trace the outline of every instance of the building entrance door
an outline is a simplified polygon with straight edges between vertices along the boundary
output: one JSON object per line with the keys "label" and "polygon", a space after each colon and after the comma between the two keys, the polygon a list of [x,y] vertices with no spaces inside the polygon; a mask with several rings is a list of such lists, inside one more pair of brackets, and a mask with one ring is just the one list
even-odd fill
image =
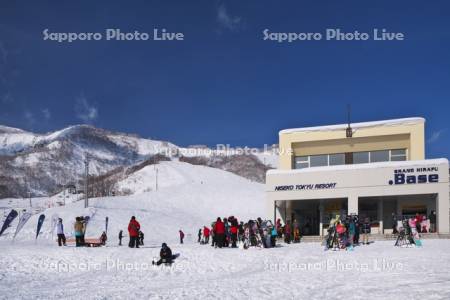
{"label": "building entrance door", "polygon": [[294,210],[294,213],[292,217],[293,223],[295,219],[298,223],[300,228],[300,235],[319,235],[320,217],[318,206],[317,209],[298,209]]}

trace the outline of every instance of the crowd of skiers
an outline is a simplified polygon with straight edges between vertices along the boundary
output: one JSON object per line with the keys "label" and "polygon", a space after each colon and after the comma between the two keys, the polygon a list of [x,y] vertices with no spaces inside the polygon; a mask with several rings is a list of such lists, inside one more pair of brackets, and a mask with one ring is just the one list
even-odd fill
{"label": "crowd of skiers", "polygon": [[[211,246],[218,248],[226,247],[247,249],[252,246],[268,248],[275,247],[278,240],[282,240],[286,243],[299,243],[301,239],[299,222],[295,219],[292,223],[288,220],[284,226],[279,218],[274,225],[272,221],[259,219],[239,222],[235,216],[222,218],[218,217],[209,227],[205,226],[198,231],[198,243],[208,245],[211,241]],[[354,245],[359,245],[361,236],[363,245],[369,244],[369,236],[371,232],[371,224],[369,218],[359,219],[357,215],[352,215],[341,218],[338,214],[334,219],[331,219],[327,235],[324,241],[326,249],[353,249]],[[144,244],[144,234],[138,221],[132,216],[128,225],[129,243],[129,248],[138,248]],[[418,214],[414,217],[404,220],[401,230],[405,230],[405,220],[411,236],[416,236],[421,232],[433,232],[433,212],[430,217],[432,227],[428,230],[421,225],[425,217]],[[77,247],[85,245],[86,218],[80,216],[75,218],[74,229],[75,242]],[[62,219],[59,217],[56,227],[59,246],[66,245],[66,240]],[[393,213],[393,234],[399,234],[397,219]],[[99,239],[101,245],[105,245],[107,240],[106,232],[103,232]],[[180,229],[179,234],[180,243],[183,244],[185,233]],[[123,230],[119,231],[119,246],[122,246]]]}
{"label": "crowd of skiers", "polygon": [[361,221],[357,215],[350,215],[342,218],[338,215],[333,219],[331,219],[330,224],[328,228],[328,233],[326,238],[324,241],[325,245],[325,249],[344,249],[353,250],[354,245],[360,245],[360,239],[362,235],[362,245],[369,245],[369,236],[371,232],[371,226],[370,219],[367,217]]}
{"label": "crowd of skiers", "polygon": [[[272,221],[259,218],[245,222],[238,222],[237,218],[233,216],[226,218],[219,218],[209,226],[205,226],[198,230],[198,243],[203,244],[212,244],[210,245],[217,248],[228,247],[235,248],[240,247],[247,249],[252,246],[268,248],[275,247],[278,240],[283,240],[286,244],[295,243],[300,243],[301,239],[301,235],[299,222],[295,220],[292,222],[288,221],[283,225],[279,218],[273,226]],[[328,234],[324,242],[327,248],[344,249],[348,248],[352,249],[354,245],[360,245],[360,239],[363,245],[369,245],[369,236],[371,232],[371,224],[369,218],[365,218],[361,221],[356,214],[342,218],[338,216],[331,220],[328,229]]]}
{"label": "crowd of skiers", "polygon": [[392,213],[392,223],[393,225],[392,230],[393,234],[399,233],[399,221],[402,222],[406,219],[408,221],[408,225],[413,228],[419,233],[432,233],[436,231],[436,212],[432,211],[428,217],[428,218],[424,215],[418,213],[417,212],[415,216],[407,218],[407,217],[400,218],[395,215],[395,213]]}
{"label": "crowd of skiers", "polygon": [[241,247],[247,249],[252,246],[268,248],[275,247],[278,233],[277,234],[277,229],[270,220],[262,220],[260,217],[255,220],[250,220],[245,223],[243,221],[239,222],[237,218],[233,216],[222,218],[218,217],[215,222],[212,222],[211,227],[205,226],[198,231],[198,242],[202,244],[209,244],[211,240],[211,246],[218,248],[228,247],[235,248]]}

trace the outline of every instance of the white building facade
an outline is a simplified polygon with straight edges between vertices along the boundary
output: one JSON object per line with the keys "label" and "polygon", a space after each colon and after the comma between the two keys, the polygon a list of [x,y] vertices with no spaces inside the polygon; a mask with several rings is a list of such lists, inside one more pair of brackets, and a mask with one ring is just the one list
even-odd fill
{"label": "white building facade", "polygon": [[418,213],[424,216],[436,216],[435,225],[438,233],[449,233],[449,165],[447,159],[425,159],[424,126],[425,120],[421,118],[404,119],[352,124],[349,135],[348,125],[340,125],[293,129],[280,132],[280,169],[268,171],[266,180],[267,202],[267,216],[271,219],[281,219],[285,222],[296,220],[300,225],[303,234],[321,235],[325,233],[330,219],[338,215],[356,214],[363,218],[367,217],[371,220],[373,233],[392,233],[393,215],[399,218],[408,217]]}

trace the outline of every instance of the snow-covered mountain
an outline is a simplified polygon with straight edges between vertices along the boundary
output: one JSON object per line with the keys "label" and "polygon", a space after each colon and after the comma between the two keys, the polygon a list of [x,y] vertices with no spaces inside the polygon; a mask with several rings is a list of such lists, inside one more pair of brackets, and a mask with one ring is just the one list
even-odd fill
{"label": "snow-covered mountain", "polygon": [[[212,150],[207,148],[197,149],[179,147],[169,142],[146,139],[130,134],[114,132],[87,125],[77,125],[47,134],[38,134],[11,127],[0,126],[0,198],[25,196],[30,193],[35,196],[52,194],[60,191],[63,185],[72,184],[79,187],[85,171],[84,162],[87,154],[89,158],[89,175],[114,180],[122,180],[156,155],[165,157],[169,160],[173,159],[185,161],[193,164],[202,165],[223,169],[259,182],[264,182],[267,169],[276,166],[277,155],[267,151],[259,151],[253,154],[239,154],[232,149],[228,151]],[[111,177],[110,174],[121,175]]]}
{"label": "snow-covered mountain", "polygon": [[84,161],[87,153],[90,157],[90,174],[95,176],[108,172],[118,167],[131,165],[145,159],[149,156],[162,152],[169,152],[177,146],[166,142],[149,140],[126,134],[113,132],[86,125],[78,125],[66,128],[62,130],[47,134],[37,134],[7,127],[0,127],[0,167],[1,171],[0,184],[0,196],[23,196],[28,190],[34,195],[56,192],[59,186],[67,184],[75,184],[81,177],[84,172]]}

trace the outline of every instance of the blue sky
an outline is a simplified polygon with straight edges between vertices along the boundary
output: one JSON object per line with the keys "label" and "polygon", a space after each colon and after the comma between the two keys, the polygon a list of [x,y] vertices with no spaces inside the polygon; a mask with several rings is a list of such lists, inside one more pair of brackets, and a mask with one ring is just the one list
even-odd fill
{"label": "blue sky", "polygon": [[[131,2],[91,1],[32,1],[1,1],[0,7],[0,123],[41,133],[80,123],[88,123],[102,128],[139,134],[144,137],[167,140],[182,145],[227,143],[233,145],[259,146],[277,142],[278,130],[286,128],[341,123],[346,122],[346,103],[352,104],[352,118],[355,122],[415,116],[427,118],[427,157],[449,157],[450,66],[450,3],[446,1],[232,1],[198,0],[194,1],[135,1]],[[69,44],[43,40],[42,31],[47,28],[52,32],[103,32],[107,28],[119,28],[124,32],[131,31],[152,32],[155,27],[184,33],[185,41],[77,41]],[[371,32],[375,28],[404,33],[405,41],[308,41],[284,43],[263,40],[263,29],[273,32],[323,32],[328,28],[339,28],[346,32]]]}

